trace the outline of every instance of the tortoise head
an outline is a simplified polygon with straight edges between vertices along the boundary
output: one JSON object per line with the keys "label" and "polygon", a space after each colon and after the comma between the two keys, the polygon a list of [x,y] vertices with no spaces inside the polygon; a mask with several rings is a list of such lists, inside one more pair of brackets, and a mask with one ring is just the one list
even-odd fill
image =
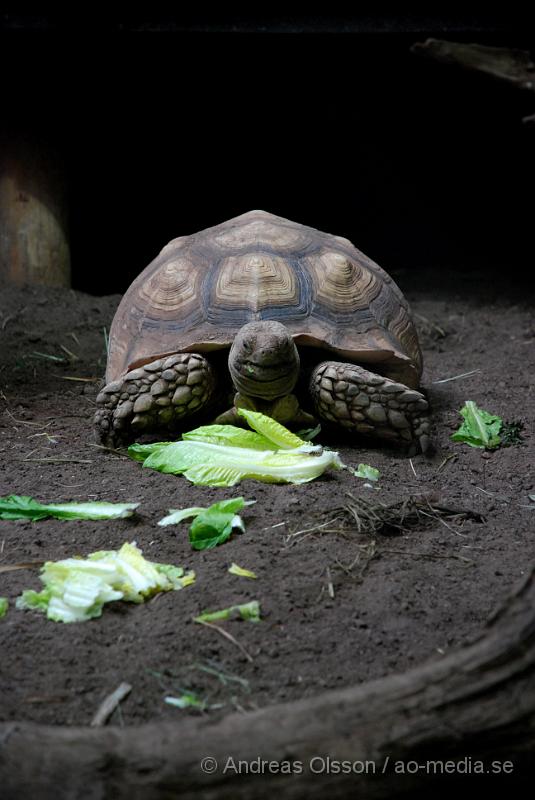
{"label": "tortoise head", "polygon": [[270,320],[248,322],[238,332],[231,347],[229,355],[229,370],[235,387],[241,394],[266,400],[271,400],[291,393],[298,379],[300,363],[298,351],[290,333],[281,323]]}

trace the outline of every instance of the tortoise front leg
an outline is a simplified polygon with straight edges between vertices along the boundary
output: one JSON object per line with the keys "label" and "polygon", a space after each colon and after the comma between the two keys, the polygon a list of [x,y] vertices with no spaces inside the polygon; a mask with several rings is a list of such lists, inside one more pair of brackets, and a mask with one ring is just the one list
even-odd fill
{"label": "tortoise front leg", "polygon": [[204,409],[213,398],[215,382],[214,372],[209,362],[201,355],[194,353],[184,353],[157,360],[131,371],[119,380],[110,383],[102,389],[96,400],[98,408],[94,420],[97,435],[101,441],[113,443],[123,440],[130,440],[141,433],[165,430],[172,432],[177,429],[182,420]]}
{"label": "tortoise front leg", "polygon": [[428,446],[430,427],[428,416],[428,403],[422,393],[350,363],[327,361],[316,366],[311,376],[310,389],[317,415],[326,420],[369,437],[375,437],[395,443],[410,445],[417,442],[424,453]]}

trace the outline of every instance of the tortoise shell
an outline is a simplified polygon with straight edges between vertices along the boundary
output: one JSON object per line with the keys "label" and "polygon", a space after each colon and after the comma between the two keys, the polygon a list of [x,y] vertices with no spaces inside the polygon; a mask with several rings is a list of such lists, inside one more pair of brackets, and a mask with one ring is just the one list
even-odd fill
{"label": "tortoise shell", "polygon": [[179,352],[206,352],[229,347],[241,326],[252,320],[271,319],[283,322],[298,346],[324,349],[340,359],[365,364],[376,364],[383,374],[399,379],[411,387],[418,386],[422,368],[421,352],[407,302],[389,275],[344,238],[327,234],[263,211],[252,211],[198,233],[172,240],[134,281],[122,299],[112,322],[106,381],[115,380],[130,370],[164,356]]}

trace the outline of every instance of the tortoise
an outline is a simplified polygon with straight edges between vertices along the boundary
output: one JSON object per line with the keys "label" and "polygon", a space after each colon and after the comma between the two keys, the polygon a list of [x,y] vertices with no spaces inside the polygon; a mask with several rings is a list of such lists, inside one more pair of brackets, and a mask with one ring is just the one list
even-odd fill
{"label": "tortoise", "polygon": [[173,432],[202,420],[241,425],[240,406],[258,410],[290,426],[302,426],[316,419],[358,434],[425,450],[429,441],[428,401],[418,389],[423,361],[407,301],[391,277],[347,240],[262,211],[251,211],[202,232],[173,239],[134,281],[121,300],[110,330],[106,384],[97,397],[96,429],[102,441],[128,440],[141,433]]}

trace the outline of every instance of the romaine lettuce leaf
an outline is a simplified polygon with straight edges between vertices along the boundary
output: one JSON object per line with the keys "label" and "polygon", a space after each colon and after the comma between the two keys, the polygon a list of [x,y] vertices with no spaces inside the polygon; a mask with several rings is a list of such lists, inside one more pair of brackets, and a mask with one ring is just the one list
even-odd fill
{"label": "romaine lettuce leaf", "polygon": [[219,610],[211,612],[207,611],[194,618],[194,621],[200,623],[221,621],[236,617],[253,622],[259,622],[261,612],[259,602],[254,600],[245,604],[235,605]]}
{"label": "romaine lettuce leaf", "polygon": [[453,441],[466,443],[470,446],[480,448],[494,449],[500,445],[500,438],[499,433],[502,426],[502,420],[499,416],[493,415],[484,410],[479,408],[474,401],[466,401],[464,406],[460,409],[460,413],[464,420],[461,426],[451,437]]}
{"label": "romaine lettuce leaf", "polygon": [[92,520],[122,518],[131,516],[140,503],[111,503],[100,501],[80,503],[42,504],[31,497],[27,496],[10,495],[0,499],[0,519],[30,519],[35,521],[49,517],[54,517],[58,519],[81,519]]}

